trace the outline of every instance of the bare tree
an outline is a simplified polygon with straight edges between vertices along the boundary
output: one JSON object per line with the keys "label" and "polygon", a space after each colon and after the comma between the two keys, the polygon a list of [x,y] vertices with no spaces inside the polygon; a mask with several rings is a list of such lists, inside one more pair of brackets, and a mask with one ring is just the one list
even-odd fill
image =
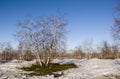
{"label": "bare tree", "polygon": [[84,54],[83,50],[81,46],[77,46],[77,48],[76,46],[73,53],[73,57],[76,58],[81,58],[79,59],[85,58],[85,52]]}
{"label": "bare tree", "polygon": [[105,42],[104,40],[103,45],[101,49],[102,57],[103,58],[109,58],[110,55],[112,51],[111,52],[111,47],[106,40]]}
{"label": "bare tree", "polygon": [[118,46],[119,45],[112,45],[112,53],[115,57],[116,58],[120,58],[120,54],[119,50],[120,50]]}
{"label": "bare tree", "polygon": [[18,24],[21,28],[21,30],[19,30],[16,34],[17,37],[20,43],[21,42],[23,43],[25,47],[29,47],[31,51],[35,56],[37,59],[38,64],[41,66],[46,65],[44,66],[48,66],[51,61],[53,57],[52,58],[53,53],[57,53],[61,50],[64,49],[65,39],[65,34],[66,32],[65,27],[67,24],[67,23],[63,15],[61,16],[56,16],[44,17],[40,17],[36,20],[28,19],[24,21],[18,23]]}
{"label": "bare tree", "polygon": [[6,43],[2,43],[1,46],[1,51],[2,57],[0,57],[4,60],[11,60],[12,58],[13,50],[14,52],[12,45],[8,42]]}
{"label": "bare tree", "polygon": [[20,63],[23,58],[23,47],[24,49],[23,43],[20,42],[18,46],[17,54],[18,52]]}
{"label": "bare tree", "polygon": [[120,45],[119,41],[120,43],[120,6],[119,6],[115,8],[114,17],[114,25],[112,27],[112,34],[114,39],[116,43]]}
{"label": "bare tree", "polygon": [[115,46],[112,47],[114,52],[115,53],[116,53],[118,59],[120,54],[120,52],[119,54],[120,44],[120,6],[119,5],[115,8],[114,17],[114,25],[112,27],[112,34],[115,42]]}

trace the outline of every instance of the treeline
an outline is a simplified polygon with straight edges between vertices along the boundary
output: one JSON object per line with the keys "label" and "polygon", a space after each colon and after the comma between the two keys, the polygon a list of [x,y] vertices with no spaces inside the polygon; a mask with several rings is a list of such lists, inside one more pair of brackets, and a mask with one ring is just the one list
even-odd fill
{"label": "treeline", "polygon": [[[74,50],[54,53],[52,55],[53,58],[57,58],[61,59],[66,58],[72,58],[81,59],[85,58],[89,59],[93,58],[104,59],[113,59],[120,58],[120,49],[118,45],[111,45],[106,41],[105,41],[101,44],[102,45],[96,48],[98,49],[94,50],[92,49],[94,48],[89,46],[91,45],[87,46],[79,46],[74,49]],[[17,49],[13,49],[12,45],[9,43],[0,43],[0,60],[11,60],[15,59],[20,60],[29,60],[27,61],[35,59],[35,57],[29,48],[22,48],[22,45],[19,45]]]}
{"label": "treeline", "polygon": [[91,47],[87,46],[89,47],[83,46],[79,46],[74,50],[73,50],[71,54],[71,58],[75,58],[80,59],[85,58],[90,59],[91,58],[106,59],[113,59],[120,58],[120,50],[119,45],[113,44],[114,45],[110,45],[107,41],[105,41],[101,44],[100,45],[102,46],[97,47],[95,51],[93,48],[94,47]]}
{"label": "treeline", "polygon": [[26,48],[24,49],[25,50],[21,49],[20,44],[17,49],[14,49],[11,44],[12,43],[7,42],[9,43],[0,43],[0,60],[11,60],[15,59],[20,60],[30,60],[34,59],[34,56],[30,50]]}

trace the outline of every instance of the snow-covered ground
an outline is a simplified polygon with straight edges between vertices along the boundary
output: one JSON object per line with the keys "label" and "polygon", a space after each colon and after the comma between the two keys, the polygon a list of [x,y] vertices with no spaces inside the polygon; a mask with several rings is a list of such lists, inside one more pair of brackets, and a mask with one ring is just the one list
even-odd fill
{"label": "snow-covered ground", "polygon": [[84,59],[66,59],[62,60],[56,59],[52,62],[57,63],[64,64],[69,63],[73,63],[77,65],[78,67],[79,68],[68,69],[70,70],[60,71],[61,72],[64,74],[62,76],[55,78],[54,77],[53,75],[39,76],[31,76],[27,75],[28,72],[23,71],[17,68],[24,66],[28,66],[32,64],[33,63],[35,63],[35,61],[29,61],[31,62],[23,61],[22,63],[18,63],[18,61],[16,60],[11,61],[11,62],[0,64],[0,79],[116,79],[120,79],[120,59],[110,60],[111,59],[104,60],[106,59],[88,59],[90,60]]}

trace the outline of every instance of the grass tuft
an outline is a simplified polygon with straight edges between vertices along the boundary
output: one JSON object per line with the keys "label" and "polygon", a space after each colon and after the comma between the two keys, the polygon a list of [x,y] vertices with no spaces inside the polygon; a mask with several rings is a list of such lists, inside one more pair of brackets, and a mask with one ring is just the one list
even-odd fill
{"label": "grass tuft", "polygon": [[49,66],[41,66],[34,64],[33,65],[29,67],[25,67],[21,68],[22,70],[27,71],[33,71],[33,73],[31,73],[28,75],[35,76],[33,75],[37,76],[50,75],[54,75],[56,77],[57,75],[57,77],[62,75],[60,74],[55,74],[54,72],[65,70],[72,68],[77,68],[77,66],[73,64],[61,64],[63,65],[56,63],[50,63]]}

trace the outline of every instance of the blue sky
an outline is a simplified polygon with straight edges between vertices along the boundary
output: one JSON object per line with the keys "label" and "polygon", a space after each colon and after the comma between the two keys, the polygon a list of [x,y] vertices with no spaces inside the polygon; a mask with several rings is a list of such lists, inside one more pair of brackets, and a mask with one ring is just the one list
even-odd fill
{"label": "blue sky", "polygon": [[120,0],[0,0],[0,42],[12,42],[13,46],[16,46],[16,43],[13,35],[17,29],[16,24],[21,20],[27,15],[30,14],[34,16],[34,17],[43,16],[53,15],[56,14],[58,9],[60,9],[61,12],[64,12],[68,14],[66,18],[68,20],[68,24],[67,28],[69,32],[68,31],[67,38],[67,47],[70,49],[72,49],[80,44],[86,40],[91,40],[96,44],[104,40],[106,40],[110,43],[112,43],[113,42],[110,30],[114,20],[113,19],[114,8],[118,5],[119,1]]}

